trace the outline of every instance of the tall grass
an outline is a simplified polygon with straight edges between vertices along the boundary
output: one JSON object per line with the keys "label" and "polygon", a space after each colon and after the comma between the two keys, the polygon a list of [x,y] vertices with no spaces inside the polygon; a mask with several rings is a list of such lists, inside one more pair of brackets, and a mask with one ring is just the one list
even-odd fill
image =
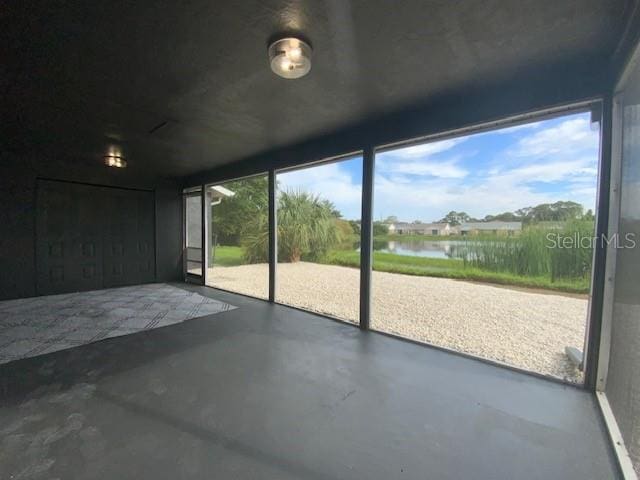
{"label": "tall grass", "polygon": [[[574,240],[589,238],[593,235],[593,221],[575,221],[567,223],[563,229],[553,230],[532,226],[525,229],[517,237],[503,237],[480,241],[468,239],[464,245],[455,252],[455,256],[462,259],[466,267],[475,268],[497,272],[503,272],[523,276],[539,277],[543,276],[548,277],[553,281],[557,279],[574,279],[587,278],[590,274],[593,249],[590,242],[578,242]],[[562,242],[566,237],[572,240]]]}
{"label": "tall grass", "polygon": [[576,221],[569,224],[561,233],[559,238],[569,240],[568,244],[574,244],[570,249],[556,241],[556,245],[551,249],[551,276],[552,280],[560,278],[578,278],[589,277],[591,273],[593,253],[593,242],[589,240],[594,236],[594,223],[587,221]]}

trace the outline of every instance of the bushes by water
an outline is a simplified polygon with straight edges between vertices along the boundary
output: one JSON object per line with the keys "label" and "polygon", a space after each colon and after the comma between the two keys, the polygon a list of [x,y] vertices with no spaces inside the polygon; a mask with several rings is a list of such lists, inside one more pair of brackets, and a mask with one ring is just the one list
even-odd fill
{"label": "bushes by water", "polygon": [[548,277],[553,281],[557,279],[584,279],[590,275],[593,250],[592,238],[594,229],[593,221],[575,221],[567,223],[562,229],[553,230],[532,226],[525,229],[519,236],[477,240],[469,239],[454,255],[462,259],[466,267],[477,268],[490,271],[510,273],[521,276]]}

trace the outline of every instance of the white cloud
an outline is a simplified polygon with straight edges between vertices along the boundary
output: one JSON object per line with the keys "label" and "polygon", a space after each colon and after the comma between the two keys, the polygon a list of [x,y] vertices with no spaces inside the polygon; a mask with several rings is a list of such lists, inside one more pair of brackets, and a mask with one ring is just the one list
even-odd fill
{"label": "white cloud", "polygon": [[446,151],[465,141],[466,137],[461,137],[459,138],[449,139],[402,148],[386,152],[378,155],[381,156],[389,155],[397,158],[403,158],[408,159],[419,158],[423,159],[432,155]]}
{"label": "white cloud", "polygon": [[376,155],[376,169],[380,172],[392,172],[398,174],[435,177],[440,178],[463,178],[469,173],[463,168],[459,166],[459,156],[451,158],[432,158],[455,147],[468,138],[460,138],[450,139],[383,152]]}
{"label": "white cloud", "polygon": [[361,180],[353,181],[350,174],[343,167],[340,162],[336,162],[278,174],[277,181],[281,190],[297,189],[316,194],[332,202],[341,212],[345,218],[351,219],[360,218],[361,212]]}
{"label": "white cloud", "polygon": [[[471,156],[467,148],[464,153],[464,165],[460,152],[453,148],[472,137],[452,139],[380,153],[376,157],[374,213],[376,220],[393,214],[404,220],[417,220],[432,221],[440,219],[450,210],[465,211],[475,217],[515,210],[523,207],[569,199],[583,204],[587,209],[594,209],[597,172],[598,132],[591,131],[587,115],[554,123],[541,122],[512,127],[510,131],[519,130],[513,139],[506,137],[511,145],[504,150],[474,152]],[[360,218],[361,192],[361,180],[352,176],[342,163],[338,162],[277,175],[280,187],[303,189],[317,194],[333,202],[346,218],[353,219]]]}
{"label": "white cloud", "polygon": [[473,216],[482,217],[487,214],[515,210],[524,206],[554,201],[555,196],[536,192],[529,185],[500,182],[488,177],[472,183],[457,180],[443,181],[417,181],[399,184],[381,175],[376,175],[374,212],[377,220],[394,214],[403,220],[414,220],[435,221],[441,218],[450,210],[465,211]]}
{"label": "white cloud", "polygon": [[[483,217],[488,214],[515,210],[523,207],[569,199],[583,204],[585,208],[594,208],[597,173],[598,132],[592,131],[587,117],[571,118],[546,128],[543,122],[504,129],[498,133],[512,133],[515,129],[525,133],[514,138],[514,144],[505,151],[490,152],[494,158],[500,158],[500,162],[484,163],[464,169],[454,160],[436,162],[431,159],[414,161],[421,167],[412,164],[409,169],[401,162],[385,162],[384,168],[377,171],[375,213],[377,220],[393,214],[404,220],[420,219],[427,221],[438,220],[450,210],[465,211],[474,217]],[[436,169],[437,165],[441,167],[440,175]]]}
{"label": "white cloud", "polygon": [[462,178],[468,175],[468,171],[457,165],[457,161],[453,160],[443,161],[444,162],[430,161],[407,161],[395,162],[391,164],[387,164],[382,170],[391,169],[395,172],[402,174],[424,176],[429,176],[443,178]]}
{"label": "white cloud", "polygon": [[589,119],[583,117],[563,121],[556,126],[543,129],[530,136],[526,136],[519,141],[515,149],[511,152],[513,156],[530,158],[537,157],[543,157],[547,158],[560,155],[569,155],[573,156],[588,151],[597,151],[599,143],[599,132],[591,130]]}
{"label": "white cloud", "polygon": [[586,177],[590,180],[594,179],[597,174],[597,169],[593,166],[595,159],[584,158],[584,159],[554,162],[529,164],[515,168],[509,169],[502,172],[494,170],[494,175],[490,177],[495,181],[513,184],[522,183],[532,183],[536,182],[545,183],[550,183],[564,181],[576,181]]}

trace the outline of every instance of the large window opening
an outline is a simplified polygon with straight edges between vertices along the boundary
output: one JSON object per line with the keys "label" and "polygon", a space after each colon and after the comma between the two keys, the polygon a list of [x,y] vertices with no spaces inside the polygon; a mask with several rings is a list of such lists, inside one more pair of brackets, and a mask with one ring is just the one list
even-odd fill
{"label": "large window opening", "polygon": [[584,378],[578,366],[583,350],[591,281],[599,149],[599,124],[593,123],[589,112],[580,112],[506,128],[385,150],[376,154],[375,165],[372,295],[372,328],[578,383]]}
{"label": "large window opening", "polygon": [[207,237],[209,254],[206,284],[213,287],[264,299],[268,299],[269,281],[269,242],[268,219],[268,175],[265,174],[207,186],[206,191],[207,206],[206,213],[209,226]]}
{"label": "large window opening", "polygon": [[[577,111],[549,117],[526,123],[378,150],[375,157],[373,216],[373,261],[370,328],[439,346],[576,383],[583,383],[583,359],[595,239],[596,192],[598,183],[600,126],[590,111]],[[358,156],[275,172],[275,194],[277,263],[275,273],[275,301],[358,324],[360,295],[360,248],[363,159]],[[204,210],[199,189],[185,193],[186,261],[189,274],[201,275],[206,261],[206,285],[260,298],[269,299],[269,178],[267,174],[206,186]],[[202,210],[205,216],[206,246],[202,247]]]}
{"label": "large window opening", "polygon": [[360,262],[359,243],[362,189],[362,158],[358,156],[338,161],[277,173],[277,231],[278,263],[276,271],[276,301],[285,304],[321,313],[354,323],[359,321]]}

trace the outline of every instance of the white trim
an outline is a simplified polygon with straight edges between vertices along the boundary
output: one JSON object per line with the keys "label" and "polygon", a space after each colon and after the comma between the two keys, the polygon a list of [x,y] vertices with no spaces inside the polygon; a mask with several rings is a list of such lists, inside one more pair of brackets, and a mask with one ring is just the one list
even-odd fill
{"label": "white trim", "polygon": [[623,438],[608,400],[604,392],[596,392],[596,397],[598,401],[613,448],[617,460],[624,480],[638,480],[633,464],[624,443]]}
{"label": "white trim", "polygon": [[223,196],[230,197],[234,196],[235,194],[236,193],[226,188],[221,185],[213,185],[208,187],[209,189],[218,193]]}

